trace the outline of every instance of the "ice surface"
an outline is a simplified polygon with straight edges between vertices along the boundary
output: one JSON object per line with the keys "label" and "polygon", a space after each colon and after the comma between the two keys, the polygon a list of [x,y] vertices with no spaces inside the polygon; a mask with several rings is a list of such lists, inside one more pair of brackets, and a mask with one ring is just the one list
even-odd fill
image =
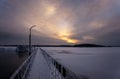
{"label": "ice surface", "polygon": [[90,78],[91,79],[120,79],[120,50],[119,52],[120,48],[119,47],[103,48],[76,48],[68,47],[70,48],[66,47],[43,47],[43,49],[44,49],[53,57],[58,61],[71,70],[78,75],[84,75]]}

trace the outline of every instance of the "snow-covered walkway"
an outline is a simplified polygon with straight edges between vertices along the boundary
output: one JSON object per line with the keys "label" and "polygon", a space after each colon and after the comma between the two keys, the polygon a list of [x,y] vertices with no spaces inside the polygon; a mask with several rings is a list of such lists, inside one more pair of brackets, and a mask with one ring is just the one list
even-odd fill
{"label": "snow-covered walkway", "polygon": [[34,58],[33,63],[31,67],[30,73],[28,79],[50,79],[49,69],[46,61],[40,49],[38,49],[37,54],[36,52],[35,59]]}

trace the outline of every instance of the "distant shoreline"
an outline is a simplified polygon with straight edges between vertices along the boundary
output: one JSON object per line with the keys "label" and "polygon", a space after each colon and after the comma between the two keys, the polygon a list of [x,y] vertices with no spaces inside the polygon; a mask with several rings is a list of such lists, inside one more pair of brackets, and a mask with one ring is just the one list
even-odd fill
{"label": "distant shoreline", "polygon": [[[81,48],[86,47],[90,47],[88,48],[97,47],[120,47],[120,46],[107,46],[103,45],[91,44],[77,44],[75,45],[33,45],[31,46],[38,47],[83,47]],[[0,45],[0,46],[11,47],[16,47],[21,45]],[[29,46],[27,45],[22,45],[25,46]]]}

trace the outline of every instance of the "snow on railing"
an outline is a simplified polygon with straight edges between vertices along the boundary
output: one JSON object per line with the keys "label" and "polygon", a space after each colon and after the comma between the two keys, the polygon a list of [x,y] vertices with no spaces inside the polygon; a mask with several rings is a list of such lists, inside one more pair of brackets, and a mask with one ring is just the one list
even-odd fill
{"label": "snow on railing", "polygon": [[35,49],[34,48],[33,52],[22,64],[12,75],[10,78],[11,79],[27,79],[30,69],[32,63],[37,50]]}
{"label": "snow on railing", "polygon": [[42,53],[44,56],[48,64],[50,71],[50,73],[51,79],[85,79],[85,78],[81,76],[81,77],[76,76],[76,74],[71,71],[67,68],[62,65],[52,57],[44,50],[40,48],[40,49],[42,52]]}

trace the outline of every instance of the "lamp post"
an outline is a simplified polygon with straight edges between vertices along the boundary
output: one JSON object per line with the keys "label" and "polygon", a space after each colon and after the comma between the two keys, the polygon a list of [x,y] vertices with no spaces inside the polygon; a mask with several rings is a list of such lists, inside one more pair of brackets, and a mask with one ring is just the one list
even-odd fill
{"label": "lamp post", "polygon": [[31,42],[31,33],[33,28],[37,26],[35,25],[34,25],[30,27],[29,30],[29,56],[31,53],[31,47],[32,49]]}

